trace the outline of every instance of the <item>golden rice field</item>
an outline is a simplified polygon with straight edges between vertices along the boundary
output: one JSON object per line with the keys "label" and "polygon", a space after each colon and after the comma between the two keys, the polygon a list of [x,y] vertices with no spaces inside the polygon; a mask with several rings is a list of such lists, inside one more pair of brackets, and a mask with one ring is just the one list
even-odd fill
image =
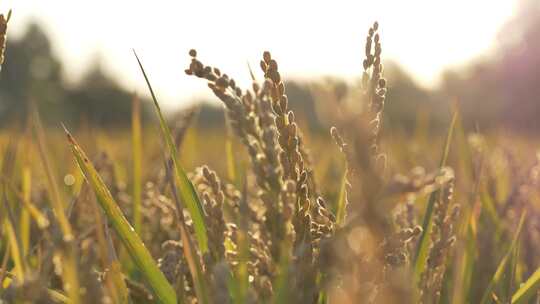
{"label": "golden rice field", "polygon": [[[539,303],[540,232],[540,154],[536,156],[531,139],[469,131],[464,129],[457,105],[451,111],[446,134],[429,134],[428,126],[412,135],[386,130],[383,120],[387,86],[381,61],[383,55],[377,22],[368,30],[363,57],[362,90],[356,103],[336,110],[342,113],[325,134],[315,134],[303,129],[302,113],[292,112],[278,62],[269,52],[263,52],[259,67],[252,69],[253,84],[248,88],[239,88],[231,75],[203,62],[204,50],[189,50],[185,75],[207,84],[228,116],[222,130],[209,130],[198,125],[188,109],[180,122],[165,119],[141,60],[135,55],[153,100],[155,124],[141,124],[139,101],[134,97],[131,130],[107,130],[83,125],[43,127],[37,110],[32,108],[29,122],[3,130],[0,139],[1,158],[0,297],[2,303],[439,303]],[[0,15],[0,45],[4,45],[10,15]]]}

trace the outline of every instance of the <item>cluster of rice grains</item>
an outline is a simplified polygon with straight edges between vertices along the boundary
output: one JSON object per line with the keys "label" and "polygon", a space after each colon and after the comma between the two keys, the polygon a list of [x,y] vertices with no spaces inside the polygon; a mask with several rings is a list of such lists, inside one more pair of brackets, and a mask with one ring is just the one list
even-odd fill
{"label": "cluster of rice grains", "polygon": [[4,14],[0,14],[0,71],[4,60],[4,56],[6,45],[7,27],[9,20],[11,16],[11,11],[9,11],[6,17]]}
{"label": "cluster of rice grains", "polygon": [[[237,86],[235,80],[216,68],[204,64],[198,59],[196,50],[190,50],[191,62],[186,73],[208,81],[208,86],[223,103],[232,127],[241,142],[246,146],[252,165],[254,183],[244,198],[250,212],[238,214],[244,221],[251,253],[249,257],[250,293],[255,300],[268,300],[276,291],[279,276],[286,275],[288,287],[287,297],[297,303],[315,303],[323,297],[329,297],[340,303],[353,303],[358,299],[376,303],[412,302],[415,295],[409,277],[414,244],[422,230],[415,222],[414,202],[417,196],[435,191],[444,193],[436,205],[433,239],[429,259],[430,270],[423,275],[421,285],[431,291],[430,296],[437,295],[444,272],[444,259],[453,239],[452,222],[457,212],[450,208],[453,174],[452,169],[444,168],[438,174],[427,174],[420,168],[415,169],[410,176],[397,176],[389,180],[384,177],[385,155],[379,152],[379,136],[386,92],[386,80],[382,77],[381,46],[377,22],[370,29],[366,39],[364,67],[362,82],[368,106],[366,112],[341,126],[350,132],[345,137],[352,142],[348,145],[336,127],[331,129],[331,134],[346,158],[347,168],[347,180],[342,217],[339,222],[318,193],[308,154],[293,112],[289,108],[285,87],[276,62],[269,52],[264,52],[260,65],[265,78],[261,85],[252,74],[253,83],[250,90],[243,90]],[[215,209],[223,205],[224,196],[216,174],[203,167],[203,174],[209,189],[202,194],[209,217],[210,239],[216,242],[214,252],[234,267],[238,265],[233,259],[239,255],[237,238],[238,222],[224,220],[222,211]],[[221,244],[224,234],[229,235],[230,253],[225,255]],[[405,200],[400,204],[390,203],[396,200]]]}
{"label": "cluster of rice grains", "polygon": [[[322,195],[332,191],[316,183],[313,165],[294,112],[290,109],[286,89],[277,62],[269,52],[264,52],[260,63],[262,82],[257,81],[253,72],[251,89],[245,90],[238,87],[235,80],[217,68],[205,65],[198,59],[196,50],[190,50],[191,63],[185,73],[207,81],[210,89],[223,104],[232,130],[246,150],[251,166],[241,179],[231,180],[221,178],[206,165],[187,174],[200,200],[208,250],[204,251],[195,245],[196,219],[181,204],[173,182],[169,163],[149,168],[142,193],[140,237],[152,256],[160,257],[157,266],[164,276],[163,282],[169,282],[180,303],[267,303],[272,301],[278,303],[435,303],[440,296],[450,250],[455,241],[454,223],[458,215],[458,207],[451,201],[454,188],[454,172],[446,166],[431,174],[418,167],[405,175],[387,176],[386,157],[380,150],[381,125],[387,86],[381,62],[381,46],[377,22],[370,28],[366,39],[362,83],[365,111],[353,118],[336,122],[330,133],[345,160],[346,172],[340,197],[326,202]],[[85,291],[99,301],[120,303],[129,296],[136,304],[160,300],[132,274],[121,274],[119,263],[130,269],[129,252],[110,236],[107,220],[100,211],[98,201],[87,184],[82,184],[78,199],[86,203],[72,203],[68,212],[76,235],[80,254],[78,270],[88,276],[81,276]],[[423,231],[417,223],[416,202],[429,194],[434,195],[433,218],[425,269],[417,280],[411,279],[418,240]],[[115,164],[107,154],[99,154],[93,161],[101,179],[128,218],[133,218],[132,198],[117,176]],[[23,285],[11,284],[3,299],[21,299],[26,287],[46,286],[53,269],[63,266],[45,253],[41,262],[47,275],[25,280]],[[191,108],[176,120],[174,143],[179,148],[197,111]],[[4,46],[8,17],[0,16],[0,32]],[[38,287],[32,301],[48,290]],[[524,200],[523,191],[515,193],[513,200]],[[537,180],[538,165],[527,180]],[[149,158],[159,163],[163,151],[157,151],[158,156]],[[56,290],[58,284],[48,284]]]}
{"label": "cluster of rice grains", "polygon": [[[423,229],[415,223],[416,216],[414,206],[416,199],[421,195],[435,191],[451,193],[452,189],[453,171],[449,168],[443,168],[436,174],[426,174],[422,168],[415,168],[409,176],[397,175],[390,179],[385,178],[386,156],[380,152],[378,143],[386,92],[386,80],[382,77],[383,69],[381,62],[381,47],[377,22],[370,29],[366,38],[364,68],[362,83],[364,98],[367,102],[366,110],[359,119],[343,122],[340,129],[347,130],[348,134],[342,135],[336,126],[331,129],[331,135],[345,158],[347,166],[346,185],[344,199],[346,217],[341,228],[342,234],[337,235],[332,241],[336,250],[330,260],[334,265],[335,281],[332,285],[334,295],[342,302],[352,303],[357,299],[363,299],[367,302],[378,303],[412,303],[418,301],[425,303],[433,303],[432,298],[416,300],[414,280],[412,280],[412,264],[417,241]],[[445,197],[437,202],[433,238],[430,249],[429,264],[432,268],[425,272],[419,285],[431,288],[433,295],[440,291],[439,279],[444,275],[444,257],[453,240],[452,221],[457,213],[453,212],[453,216],[447,216],[451,195],[448,193]]]}
{"label": "cluster of rice grains", "polygon": [[[264,52],[261,67],[264,74],[264,81],[261,86],[254,78],[251,90],[244,91],[237,87],[234,80],[216,68],[206,66],[197,59],[195,50],[189,52],[192,58],[187,74],[208,80],[208,84],[216,96],[224,103],[232,127],[242,143],[246,146],[253,168],[255,187],[255,198],[249,197],[248,207],[250,216],[247,227],[253,259],[266,259],[250,261],[250,264],[261,265],[264,269],[249,267],[251,276],[255,286],[261,286],[263,290],[253,289],[256,299],[263,300],[272,296],[275,288],[272,284],[280,274],[276,264],[280,261],[286,261],[290,274],[289,283],[298,287],[293,295],[301,302],[314,302],[318,291],[315,287],[319,265],[320,240],[333,235],[335,218],[325,205],[325,201],[316,193],[316,188],[307,153],[294,114],[289,108],[285,88],[278,69],[278,65],[269,52]],[[215,175],[205,174],[209,184],[215,184]],[[214,196],[220,197],[219,192],[211,191]],[[257,274],[263,275],[260,279]]]}

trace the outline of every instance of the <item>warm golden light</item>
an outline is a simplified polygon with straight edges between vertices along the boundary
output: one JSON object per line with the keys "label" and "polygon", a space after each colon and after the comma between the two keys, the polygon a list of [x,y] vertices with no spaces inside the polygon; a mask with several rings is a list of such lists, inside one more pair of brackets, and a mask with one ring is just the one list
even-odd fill
{"label": "warm golden light", "polygon": [[444,69],[485,53],[494,42],[499,28],[514,12],[517,1],[462,0],[446,1],[340,1],[331,3],[320,1],[272,1],[271,5],[266,1],[163,1],[157,6],[155,2],[111,1],[99,0],[87,2],[75,1],[54,1],[19,0],[2,2],[2,9],[9,7],[14,11],[12,35],[22,34],[25,24],[34,18],[43,23],[53,37],[54,49],[67,60],[67,74],[77,76],[99,55],[105,68],[120,78],[125,86],[143,91],[140,77],[130,50],[134,48],[139,52],[164,102],[170,105],[178,104],[202,93],[204,87],[186,78],[182,73],[188,49],[194,46],[202,51],[200,56],[220,66],[241,81],[249,78],[246,62],[256,64],[263,50],[269,49],[280,59],[282,71],[289,77],[315,77],[324,75],[353,76],[360,74],[364,29],[376,19],[380,22],[385,56],[404,66],[423,84],[428,86],[436,83],[440,72]]}

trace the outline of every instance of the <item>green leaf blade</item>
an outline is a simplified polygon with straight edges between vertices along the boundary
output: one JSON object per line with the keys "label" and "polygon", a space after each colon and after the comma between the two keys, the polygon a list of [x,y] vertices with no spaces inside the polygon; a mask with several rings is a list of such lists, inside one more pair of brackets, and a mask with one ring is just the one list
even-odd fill
{"label": "green leaf blade", "polygon": [[73,153],[80,168],[85,178],[91,186],[94,191],[98,201],[117,234],[128,251],[130,255],[147,280],[159,303],[173,304],[177,301],[175,292],[174,290],[158,267],[150,253],[142,241],[128,221],[117,204],[96,170],[84,152],[74,139],[68,132],[67,134]]}
{"label": "green leaf blade", "polygon": [[535,295],[540,287],[540,267],[529,277],[526,282],[522,284],[520,288],[513,294],[511,301],[512,304],[517,304],[528,303],[531,297]]}
{"label": "green leaf blade", "polygon": [[134,53],[144,77],[151,95],[156,112],[158,116],[162,135],[168,149],[170,156],[173,161],[175,174],[175,182],[180,198],[187,208],[190,213],[192,219],[199,248],[203,254],[208,252],[208,239],[204,217],[204,212],[200,201],[194,187],[180,163],[177,156],[177,152],[172,135],[162,113],[158,102],[149,80],[140,60],[135,52]]}

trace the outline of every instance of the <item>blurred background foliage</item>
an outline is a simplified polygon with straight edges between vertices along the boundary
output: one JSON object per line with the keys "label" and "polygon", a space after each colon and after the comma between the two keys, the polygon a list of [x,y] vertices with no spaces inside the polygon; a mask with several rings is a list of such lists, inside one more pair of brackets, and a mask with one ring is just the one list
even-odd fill
{"label": "blurred background foliage", "polygon": [[[473,129],[480,128],[483,132],[502,130],[538,135],[540,110],[540,74],[540,11],[534,1],[522,1],[516,16],[501,29],[498,42],[493,52],[464,65],[445,72],[438,86],[434,88],[425,88],[416,83],[411,75],[394,62],[385,62],[385,74],[389,81],[389,89],[385,111],[385,129],[395,131],[414,132],[420,127],[437,130],[446,126],[450,105],[457,101],[463,115],[466,128]],[[0,82],[0,123],[5,126],[25,120],[30,102],[36,101],[46,122],[66,122],[73,126],[86,123],[98,126],[126,126],[130,124],[131,103],[133,92],[119,85],[117,81],[102,70],[98,57],[81,80],[76,83],[67,81],[63,71],[63,62],[52,50],[48,35],[36,22],[26,28],[26,32],[19,40],[8,39],[6,60]],[[341,104],[355,104],[355,92],[359,90],[360,79],[350,81],[334,78],[326,78],[306,81],[288,79],[287,88],[292,109],[302,115],[311,132],[326,132]],[[218,103],[213,100],[199,100],[193,102],[202,104],[198,119],[200,127],[222,128],[224,117]],[[143,121],[151,117],[147,101],[143,109]]]}
{"label": "blurred background foliage", "polygon": [[[100,66],[99,59],[96,59],[92,67],[88,69],[82,80],[75,84],[67,83],[63,71],[63,62],[52,52],[50,39],[37,22],[29,25],[24,35],[18,40],[8,40],[7,51],[10,55],[5,62],[0,84],[0,120],[3,125],[25,120],[30,102],[36,102],[46,122],[57,122],[61,121],[73,123],[84,122],[98,126],[124,126],[130,122],[132,93],[119,85],[115,80],[104,73]],[[145,117],[148,117],[147,107],[145,107]]]}

